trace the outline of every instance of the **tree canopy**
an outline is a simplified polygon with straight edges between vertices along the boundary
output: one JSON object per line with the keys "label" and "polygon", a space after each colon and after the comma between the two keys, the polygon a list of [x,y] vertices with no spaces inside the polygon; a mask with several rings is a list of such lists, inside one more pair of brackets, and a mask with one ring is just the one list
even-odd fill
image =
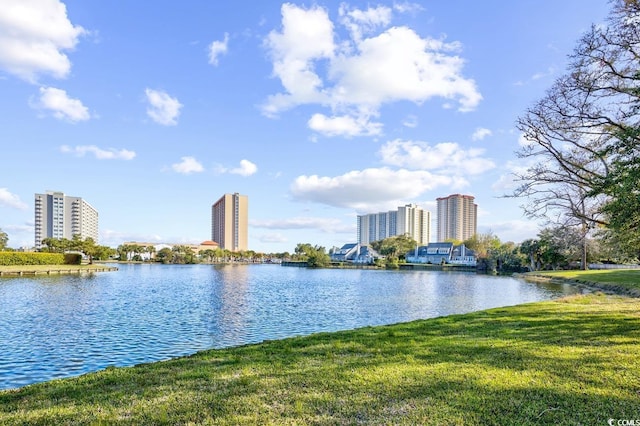
{"label": "tree canopy", "polygon": [[588,235],[594,228],[607,227],[627,235],[640,247],[640,155],[640,69],[638,59],[640,55],[640,6],[637,0],[612,0],[612,10],[605,25],[593,25],[578,42],[565,74],[556,81],[543,98],[526,111],[517,121],[517,128],[522,132],[524,141],[517,155],[528,164],[523,171],[516,173],[515,178],[519,185],[511,196],[527,198],[523,208],[528,217],[543,218],[555,226],[577,227],[580,231],[583,250],[581,258],[582,266],[586,267],[586,243]]}
{"label": "tree canopy", "polygon": [[0,250],[4,250],[7,246],[8,242],[8,236],[6,232],[2,231],[2,229],[0,229]]}
{"label": "tree canopy", "polygon": [[408,235],[398,235],[371,243],[371,246],[381,255],[397,259],[404,259],[406,254],[414,250],[417,245],[416,241]]}
{"label": "tree canopy", "polygon": [[296,245],[295,252],[296,256],[302,260],[306,260],[308,266],[313,267],[321,267],[326,266],[330,264],[330,256],[326,252],[325,248],[321,246],[316,245],[314,246],[308,243],[300,243]]}
{"label": "tree canopy", "polygon": [[87,237],[83,241],[79,235],[75,235],[71,240],[66,238],[46,238],[42,240],[42,247],[41,251],[63,253],[71,251],[75,251],[84,253],[89,258],[89,262],[92,263],[93,259],[107,260],[111,256],[115,254],[116,250],[112,249],[111,247],[98,245],[91,237]]}
{"label": "tree canopy", "polygon": [[468,248],[474,251],[479,258],[483,258],[487,257],[492,250],[496,250],[500,247],[501,243],[500,239],[492,233],[490,232],[485,234],[477,233],[470,238],[464,241],[464,245]]}

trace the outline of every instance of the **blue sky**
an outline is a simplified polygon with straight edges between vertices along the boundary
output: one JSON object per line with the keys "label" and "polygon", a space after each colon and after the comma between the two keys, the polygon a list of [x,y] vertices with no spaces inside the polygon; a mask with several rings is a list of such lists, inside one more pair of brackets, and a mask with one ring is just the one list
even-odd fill
{"label": "blue sky", "polygon": [[192,243],[210,239],[210,207],[222,194],[237,192],[249,196],[249,247],[259,252],[292,252],[297,244],[307,242],[328,248],[356,241],[356,216],[415,203],[435,214],[435,199],[455,193],[473,194],[479,207],[478,231],[495,233],[502,241],[519,241],[536,236],[540,225],[523,217],[520,200],[501,198],[514,186],[509,174],[523,166],[515,156],[521,138],[513,123],[564,72],[568,55],[585,29],[603,22],[610,8],[606,1],[574,0],[371,2],[216,2],[200,0],[137,2],[121,0],[0,0],[0,228],[8,234],[10,247],[33,246],[33,194],[53,190],[84,198],[100,212],[100,244],[116,246],[127,240]]}

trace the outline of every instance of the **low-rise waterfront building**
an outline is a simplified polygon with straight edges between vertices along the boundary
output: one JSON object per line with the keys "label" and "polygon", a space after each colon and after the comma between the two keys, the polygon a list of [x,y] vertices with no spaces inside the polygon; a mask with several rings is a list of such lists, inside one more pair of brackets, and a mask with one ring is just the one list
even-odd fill
{"label": "low-rise waterfront building", "polygon": [[330,255],[331,260],[335,262],[347,262],[361,264],[370,264],[374,263],[376,259],[380,257],[380,256],[374,249],[367,245],[362,245],[358,243],[350,243],[344,245],[340,248],[333,251]]}
{"label": "low-rise waterfront building", "polygon": [[466,248],[464,244],[456,245],[450,242],[434,242],[424,246],[419,246],[413,251],[406,254],[406,260],[410,263],[439,264],[454,264],[470,266],[475,266],[477,262],[476,255],[473,250]]}

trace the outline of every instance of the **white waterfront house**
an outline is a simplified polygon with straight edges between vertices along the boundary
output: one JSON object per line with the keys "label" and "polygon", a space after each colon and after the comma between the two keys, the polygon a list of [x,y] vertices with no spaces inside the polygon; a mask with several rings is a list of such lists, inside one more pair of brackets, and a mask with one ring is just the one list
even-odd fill
{"label": "white waterfront house", "polygon": [[437,242],[431,243],[425,246],[419,246],[413,251],[406,254],[406,260],[410,263],[439,264],[455,264],[469,266],[475,266],[477,262],[475,251],[466,248],[464,244],[455,246],[450,242]]}
{"label": "white waterfront house", "polygon": [[330,255],[331,260],[337,262],[347,262],[361,264],[370,264],[374,263],[375,259],[379,258],[380,256],[374,249],[367,245],[363,245],[359,243],[350,243],[344,245],[340,248],[334,250]]}

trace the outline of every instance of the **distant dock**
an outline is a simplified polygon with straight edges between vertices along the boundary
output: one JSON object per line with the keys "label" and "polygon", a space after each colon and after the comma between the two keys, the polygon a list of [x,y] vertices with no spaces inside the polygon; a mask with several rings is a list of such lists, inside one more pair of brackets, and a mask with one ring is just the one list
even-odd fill
{"label": "distant dock", "polygon": [[51,275],[74,274],[84,274],[96,272],[105,272],[118,271],[117,267],[98,266],[92,267],[64,266],[59,265],[41,266],[34,267],[30,265],[26,265],[18,269],[14,268],[6,268],[0,267],[0,277],[32,276],[41,275]]}

